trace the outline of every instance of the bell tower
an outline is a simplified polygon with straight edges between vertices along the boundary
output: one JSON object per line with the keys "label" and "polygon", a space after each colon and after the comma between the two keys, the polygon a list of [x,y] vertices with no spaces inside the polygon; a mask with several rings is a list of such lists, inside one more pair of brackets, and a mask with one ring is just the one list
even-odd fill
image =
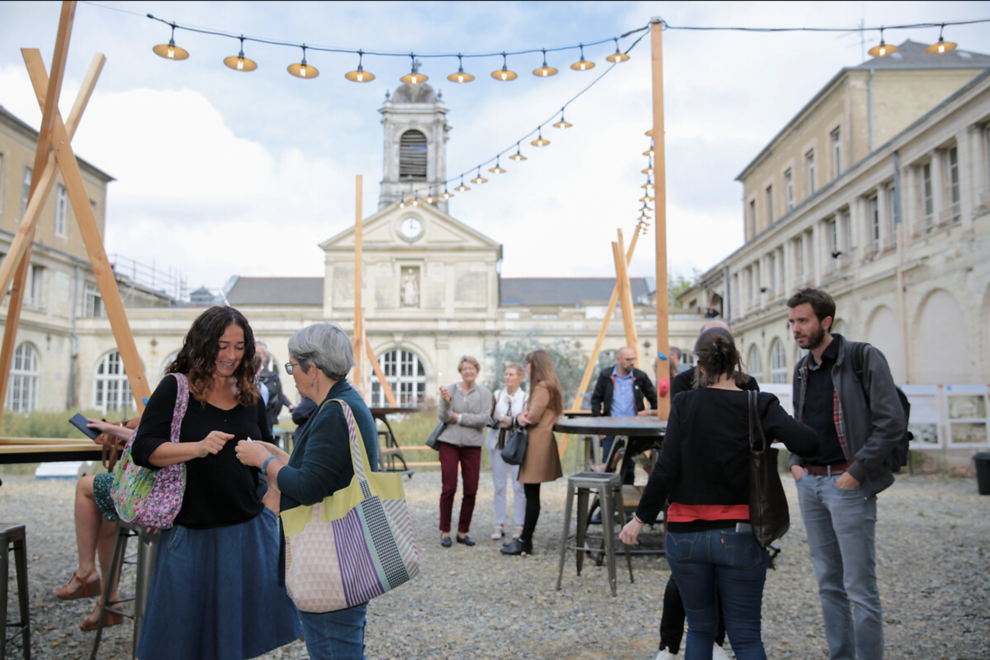
{"label": "bell tower", "polygon": [[[447,110],[441,99],[427,83],[402,84],[390,98],[386,94],[386,100],[380,111],[384,128],[384,147],[383,176],[380,190],[379,211],[417,192],[421,199],[429,193],[438,196],[443,192],[446,175],[446,144],[449,128],[445,117]],[[435,206],[444,213],[448,212],[447,200],[439,199]]]}

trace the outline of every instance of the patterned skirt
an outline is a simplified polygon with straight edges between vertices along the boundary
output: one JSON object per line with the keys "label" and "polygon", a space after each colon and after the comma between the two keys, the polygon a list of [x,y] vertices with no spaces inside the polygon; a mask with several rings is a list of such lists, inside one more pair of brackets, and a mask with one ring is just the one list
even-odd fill
{"label": "patterned skirt", "polygon": [[174,659],[193,660],[241,660],[258,656],[298,639],[302,633],[299,616],[284,587],[278,587],[279,537],[275,515],[267,508],[251,520],[237,525],[203,530],[177,526],[162,532],[159,541],[144,622],[137,655],[142,660]]}
{"label": "patterned skirt", "polygon": [[115,522],[118,518],[111,496],[111,489],[115,476],[112,472],[95,475],[93,485],[95,501],[100,511],[104,518],[111,522]]}

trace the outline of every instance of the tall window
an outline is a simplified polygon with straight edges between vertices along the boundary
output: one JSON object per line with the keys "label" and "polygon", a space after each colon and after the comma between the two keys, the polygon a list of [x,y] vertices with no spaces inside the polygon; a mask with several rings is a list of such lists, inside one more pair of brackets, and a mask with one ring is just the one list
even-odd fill
{"label": "tall window", "polygon": [[799,284],[804,282],[806,280],[805,271],[804,246],[803,236],[798,236],[794,242],[794,262],[795,276]]}
{"label": "tall window", "polygon": [[825,221],[825,230],[827,241],[827,245],[830,255],[834,255],[840,251],[838,239],[837,224],[835,217]]}
{"label": "tall window", "polygon": [[809,196],[814,194],[816,192],[815,169],[815,158],[813,150],[806,153],[806,162],[808,181]]}
{"label": "tall window", "polygon": [[32,169],[28,167],[29,168],[25,168],[25,172],[22,189],[22,193],[21,216],[23,216],[26,210],[29,198],[32,175]]}
{"label": "tall window", "polygon": [[[424,401],[426,394],[426,375],[424,366],[415,353],[400,349],[394,349],[378,357],[384,374],[400,406],[418,406]],[[376,375],[372,375],[372,406],[384,406],[388,405],[384,391],[381,387]]]}
{"label": "tall window", "polygon": [[118,351],[113,351],[103,356],[97,366],[94,381],[94,407],[105,413],[112,411],[125,411],[129,408],[133,409],[133,404],[131,392],[121,357]]}
{"label": "tall window", "polygon": [[748,237],[753,237],[756,233],[756,203],[755,199],[750,201],[749,206]]}
{"label": "tall window", "polygon": [[408,130],[400,137],[399,164],[399,180],[410,180],[425,181],[427,177],[427,157],[428,149],[426,136],[418,130]]}
{"label": "tall window", "polygon": [[870,241],[875,244],[879,242],[880,236],[880,223],[878,197],[874,195],[867,200],[867,218]]}
{"label": "tall window", "polygon": [[778,283],[777,280],[777,258],[775,252],[771,252],[768,256],[767,264],[768,272],[768,284],[771,297],[776,295]]}
{"label": "tall window", "polygon": [[926,163],[921,167],[922,183],[921,190],[923,214],[926,219],[930,219],[933,214],[932,181],[931,178],[931,163]]}
{"label": "tall window", "polygon": [[772,185],[766,188],[767,221],[768,225],[772,224],[774,220],[773,203],[773,189]]}
{"label": "tall window", "polygon": [[794,206],[793,176],[792,171],[789,169],[784,172],[786,195],[786,206],[788,211],[792,210]]}
{"label": "tall window", "polygon": [[85,289],[83,315],[84,317],[97,318],[105,317],[105,312],[100,291],[96,285],[90,284],[86,284]]}
{"label": "tall window", "polygon": [[37,307],[43,307],[43,276],[44,268],[36,265],[30,265],[30,280],[29,284],[30,288],[26,296],[28,304]]}
{"label": "tall window", "polygon": [[841,142],[840,130],[837,127],[831,134],[833,157],[833,177],[838,178],[842,171],[842,165]]}
{"label": "tall window", "polygon": [[775,339],[771,346],[771,383],[787,383],[788,373],[786,355],[783,343],[779,339]]}
{"label": "tall window", "polygon": [[25,342],[19,345],[14,352],[10,375],[7,408],[12,411],[26,413],[37,409],[38,403],[39,363],[37,350],[30,344]]}
{"label": "tall window", "polygon": [[896,216],[896,200],[895,187],[891,184],[885,188],[886,196],[887,214],[885,227],[889,236],[895,236]]}
{"label": "tall window", "polygon": [[97,205],[95,201],[91,200],[90,201],[90,205],[91,209],[94,219],[96,219],[97,215]]}
{"label": "tall window", "polygon": [[948,167],[949,203],[954,205],[959,203],[960,199],[960,185],[958,156],[957,147],[953,147],[948,150]]}
{"label": "tall window", "polygon": [[55,234],[62,237],[66,236],[66,221],[68,202],[67,191],[64,186],[60,185],[57,187],[56,200],[55,225]]}
{"label": "tall window", "polygon": [[841,221],[844,237],[843,245],[839,248],[847,253],[850,253],[853,247],[853,236],[851,228],[851,216],[850,211],[846,210],[841,213]]}
{"label": "tall window", "polygon": [[746,372],[750,375],[758,382],[763,382],[763,373],[760,352],[757,346],[755,344],[749,349],[746,365]]}

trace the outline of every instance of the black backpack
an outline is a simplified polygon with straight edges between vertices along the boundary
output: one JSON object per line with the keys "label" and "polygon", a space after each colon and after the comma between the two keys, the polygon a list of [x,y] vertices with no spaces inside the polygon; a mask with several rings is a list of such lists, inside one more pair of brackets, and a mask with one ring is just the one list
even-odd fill
{"label": "black backpack", "polygon": [[[910,417],[911,405],[906,395],[900,387],[896,387],[897,394],[904,413],[906,429],[905,433],[886,460],[886,464],[894,473],[898,473],[903,466],[907,465],[910,443],[914,437],[907,427]],[[864,367],[864,355],[865,349],[869,344],[862,342],[848,342],[850,355],[854,371],[862,386],[866,384],[863,377]],[[864,394],[869,405],[869,394],[863,386]]]}

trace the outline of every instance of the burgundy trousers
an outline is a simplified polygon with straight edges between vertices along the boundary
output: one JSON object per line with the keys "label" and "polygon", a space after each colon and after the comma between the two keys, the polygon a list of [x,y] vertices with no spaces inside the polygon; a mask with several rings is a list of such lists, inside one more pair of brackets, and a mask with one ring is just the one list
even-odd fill
{"label": "burgundy trousers", "polygon": [[481,447],[464,447],[456,446],[439,441],[439,456],[441,465],[442,489],[440,500],[440,519],[439,528],[442,533],[449,533],[451,529],[452,508],[457,488],[459,462],[463,480],[463,492],[458,527],[460,534],[467,534],[470,528],[478,486],[481,463]]}

